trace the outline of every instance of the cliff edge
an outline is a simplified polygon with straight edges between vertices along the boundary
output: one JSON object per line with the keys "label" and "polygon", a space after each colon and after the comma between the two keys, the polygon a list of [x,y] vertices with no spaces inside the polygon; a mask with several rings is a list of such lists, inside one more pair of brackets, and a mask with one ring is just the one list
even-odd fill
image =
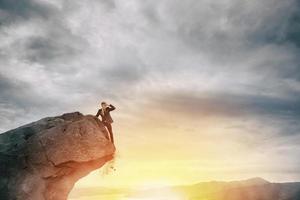
{"label": "cliff edge", "polygon": [[0,134],[0,199],[6,200],[66,200],[69,193],[78,179],[85,176],[90,172],[102,166],[108,161],[112,159],[115,151],[115,146],[108,140],[108,133],[101,121],[92,115],[85,116],[78,112],[64,114],[61,116],[45,118],[10,131]]}

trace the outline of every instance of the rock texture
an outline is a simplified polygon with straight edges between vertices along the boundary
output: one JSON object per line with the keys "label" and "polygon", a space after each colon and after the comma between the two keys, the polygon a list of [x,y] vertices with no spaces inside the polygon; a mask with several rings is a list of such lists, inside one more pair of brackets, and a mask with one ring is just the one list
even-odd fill
{"label": "rock texture", "polygon": [[38,121],[1,134],[0,135],[0,200],[66,200],[69,193],[75,182],[93,170],[99,168],[112,158],[115,151],[114,145],[109,141],[107,132],[103,124],[96,117],[89,115],[85,116],[78,112],[61,115],[63,116],[45,118]]}

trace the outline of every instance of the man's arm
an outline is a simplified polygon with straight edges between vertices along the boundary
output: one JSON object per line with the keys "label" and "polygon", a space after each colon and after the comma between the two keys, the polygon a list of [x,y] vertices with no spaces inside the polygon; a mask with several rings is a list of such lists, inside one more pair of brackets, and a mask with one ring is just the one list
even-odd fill
{"label": "man's arm", "polygon": [[111,103],[109,106],[109,111],[112,111],[116,109]]}
{"label": "man's arm", "polygon": [[99,108],[98,111],[96,115],[96,117],[100,117],[99,116],[101,112],[101,110]]}

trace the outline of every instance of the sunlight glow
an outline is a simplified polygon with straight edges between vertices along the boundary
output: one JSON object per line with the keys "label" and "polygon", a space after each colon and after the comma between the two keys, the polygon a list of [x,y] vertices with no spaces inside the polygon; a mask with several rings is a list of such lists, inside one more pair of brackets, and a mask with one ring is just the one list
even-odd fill
{"label": "sunlight glow", "polygon": [[[151,183],[145,184],[140,187],[146,189],[140,189],[131,196],[120,199],[122,200],[186,200],[187,198],[182,194],[173,190],[167,186],[163,187],[162,186],[161,182],[156,183],[152,182]],[[152,188],[152,189],[150,189],[148,188]],[[155,189],[153,189],[153,188],[157,188]]]}

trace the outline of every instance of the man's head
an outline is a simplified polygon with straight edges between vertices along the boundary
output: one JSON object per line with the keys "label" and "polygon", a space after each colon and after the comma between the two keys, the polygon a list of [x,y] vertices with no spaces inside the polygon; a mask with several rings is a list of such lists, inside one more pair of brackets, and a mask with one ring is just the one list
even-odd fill
{"label": "man's head", "polygon": [[104,100],[102,103],[101,101],[101,106],[102,108],[106,108],[108,105]]}

